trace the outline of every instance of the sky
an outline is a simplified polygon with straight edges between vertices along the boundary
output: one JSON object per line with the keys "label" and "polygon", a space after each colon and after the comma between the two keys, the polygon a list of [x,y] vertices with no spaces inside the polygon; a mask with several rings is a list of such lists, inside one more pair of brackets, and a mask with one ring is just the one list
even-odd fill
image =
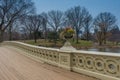
{"label": "sky", "polygon": [[85,7],[90,13],[93,17],[94,19],[99,13],[104,12],[109,12],[116,16],[117,22],[117,23],[120,29],[120,0],[33,0],[33,1],[35,4],[36,10],[38,15],[39,14],[43,12],[47,12],[53,10],[57,10],[66,11],[66,10],[71,8],[77,6]]}

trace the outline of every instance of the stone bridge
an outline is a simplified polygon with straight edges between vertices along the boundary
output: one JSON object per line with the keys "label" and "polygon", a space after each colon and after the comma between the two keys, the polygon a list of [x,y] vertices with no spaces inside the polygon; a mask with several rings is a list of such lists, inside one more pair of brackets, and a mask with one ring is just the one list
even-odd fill
{"label": "stone bridge", "polygon": [[97,79],[106,80],[120,80],[120,54],[114,53],[101,52],[85,51],[74,50],[72,51],[66,51],[52,48],[40,47],[27,44],[20,42],[14,41],[8,42],[10,41],[5,41],[7,42],[3,42],[0,47],[0,80],[99,80]]}

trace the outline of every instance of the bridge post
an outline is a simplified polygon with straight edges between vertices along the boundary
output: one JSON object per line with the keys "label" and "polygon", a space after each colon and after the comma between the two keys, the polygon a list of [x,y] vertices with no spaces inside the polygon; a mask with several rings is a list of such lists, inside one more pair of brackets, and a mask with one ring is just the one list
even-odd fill
{"label": "bridge post", "polygon": [[72,53],[71,52],[67,52],[63,51],[65,52],[61,51],[59,53],[59,67],[66,68],[64,69],[71,70],[72,66],[70,65],[72,65],[71,61]]}
{"label": "bridge post", "polygon": [[60,65],[59,66],[68,70],[71,70],[72,68],[72,51],[76,51],[77,50],[73,47],[72,46],[70,43],[70,42],[67,41],[64,45],[64,46],[60,48],[59,53],[59,59]]}

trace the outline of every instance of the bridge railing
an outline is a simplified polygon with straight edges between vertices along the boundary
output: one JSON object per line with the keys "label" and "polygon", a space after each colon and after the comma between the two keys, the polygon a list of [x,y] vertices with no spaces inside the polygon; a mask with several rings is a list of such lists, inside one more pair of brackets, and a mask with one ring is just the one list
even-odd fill
{"label": "bridge railing", "polygon": [[74,71],[80,73],[91,76],[104,80],[120,80],[120,54],[116,53],[99,52],[89,51],[82,51],[78,50],[74,51],[63,51],[58,49],[42,47],[35,46],[27,44],[21,42],[13,41],[6,41],[8,42],[3,42],[4,45],[8,45],[16,47],[21,49],[27,52],[27,54],[32,56],[33,57],[38,59],[46,63],[60,67],[64,68],[68,70]]}

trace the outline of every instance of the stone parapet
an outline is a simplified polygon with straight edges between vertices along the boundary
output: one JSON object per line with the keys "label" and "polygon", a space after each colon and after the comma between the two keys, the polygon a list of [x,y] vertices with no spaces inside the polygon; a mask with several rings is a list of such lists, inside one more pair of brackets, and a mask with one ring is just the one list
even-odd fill
{"label": "stone parapet", "polygon": [[29,55],[34,58],[36,58],[43,62],[56,66],[61,67],[65,69],[73,71],[87,75],[98,78],[104,80],[120,80],[120,54],[116,53],[101,52],[87,51],[75,50],[71,51],[62,49],[49,48],[43,47],[35,46],[20,42],[14,41],[6,41],[1,44],[3,45],[7,45],[15,47],[23,50],[27,52],[27,55]]}

